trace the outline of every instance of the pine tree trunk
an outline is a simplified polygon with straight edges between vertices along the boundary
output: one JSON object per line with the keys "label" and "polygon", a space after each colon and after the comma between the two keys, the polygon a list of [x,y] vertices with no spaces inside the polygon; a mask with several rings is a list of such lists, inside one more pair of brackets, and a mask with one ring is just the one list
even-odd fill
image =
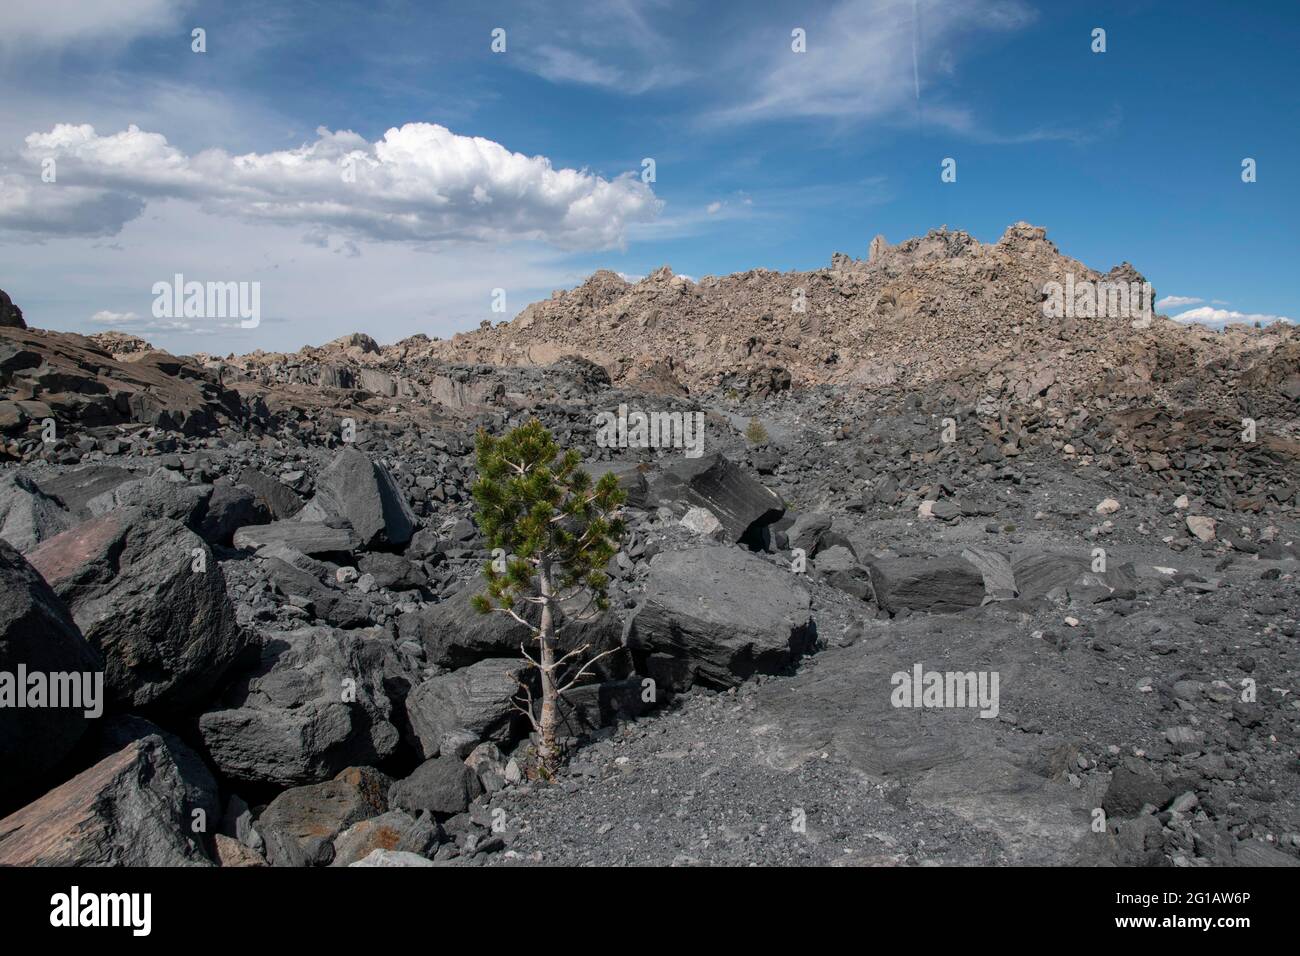
{"label": "pine tree trunk", "polygon": [[540,721],[540,757],[548,771],[553,771],[558,763],[557,731],[559,720],[559,704],[555,669],[556,653],[552,597],[551,574],[549,563],[543,563],[540,572],[540,590],[545,602],[542,606],[540,629],[540,654],[542,698]]}

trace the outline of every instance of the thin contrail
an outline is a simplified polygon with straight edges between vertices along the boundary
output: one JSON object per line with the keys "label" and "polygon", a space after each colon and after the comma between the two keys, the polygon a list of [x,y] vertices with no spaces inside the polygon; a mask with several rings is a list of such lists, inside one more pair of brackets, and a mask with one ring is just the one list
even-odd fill
{"label": "thin contrail", "polygon": [[912,47],[914,82],[915,98],[919,104],[919,79],[918,56],[918,42],[919,20],[918,0],[913,0],[913,26]]}

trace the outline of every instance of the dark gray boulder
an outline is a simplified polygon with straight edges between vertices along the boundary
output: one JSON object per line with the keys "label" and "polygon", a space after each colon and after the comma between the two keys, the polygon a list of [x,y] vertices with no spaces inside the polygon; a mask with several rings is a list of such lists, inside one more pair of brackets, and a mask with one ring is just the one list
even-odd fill
{"label": "dark gray boulder", "polygon": [[647,466],[633,462],[585,462],[582,467],[592,477],[593,481],[598,481],[607,473],[615,474],[618,486],[626,495],[625,506],[634,509],[645,510],[649,504],[649,484],[646,476]]}
{"label": "dark gray boulder", "polygon": [[1139,760],[1127,758],[1125,762],[1115,768],[1106,792],[1102,800],[1102,807],[1108,816],[1121,817],[1132,817],[1138,815],[1144,805],[1150,804],[1158,810],[1163,809],[1176,795],[1172,789],[1163,783],[1156,773]]}
{"label": "dark gray boulder", "polygon": [[873,600],[873,592],[868,569],[859,563],[851,550],[839,544],[819,550],[812,564],[812,571],[821,580],[863,601]]}
{"label": "dark gray boulder", "polygon": [[887,505],[896,505],[902,496],[897,475],[887,474],[876,480],[870,492],[870,497],[874,502]]}
{"label": "dark gray boulder", "polygon": [[368,548],[378,545],[399,546],[409,541],[417,526],[417,521],[396,481],[384,466],[373,462],[364,454],[356,449],[344,448],[319,477],[312,505],[327,514],[345,518],[360,537],[362,546]]}
{"label": "dark gray boulder", "polygon": [[1032,600],[1043,596],[1055,588],[1069,585],[1091,569],[1089,561],[1081,555],[1051,552],[1030,552],[1016,555],[1012,566],[1016,587],[1021,597]]}
{"label": "dark gray boulder", "polygon": [[255,551],[283,546],[306,555],[321,555],[352,552],[362,545],[360,538],[346,523],[339,521],[335,527],[322,522],[312,522],[292,520],[282,520],[264,524],[241,527],[232,535],[232,542],[235,549]]}
{"label": "dark gray boulder", "polygon": [[77,675],[81,688],[86,687],[80,675],[103,672],[103,659],[84,638],[68,611],[39,573],[9,543],[0,541],[0,703],[0,802],[24,790],[67,755],[88,726],[84,707],[18,707],[4,696],[28,690],[17,685],[19,664],[31,673]]}
{"label": "dark gray boulder", "polygon": [[20,308],[13,303],[9,295],[0,289],[0,327],[23,329],[27,328]]}
{"label": "dark gray boulder", "polygon": [[240,473],[238,484],[249,489],[274,520],[283,520],[295,516],[304,506],[304,500],[293,490],[276,479],[254,468],[246,468]]}
{"label": "dark gray boulder", "polygon": [[935,613],[952,613],[980,606],[985,594],[984,578],[979,569],[966,560],[955,557],[872,559],[867,562],[876,601],[879,607],[892,613],[905,609]]}
{"label": "dark gray boulder", "polygon": [[269,828],[263,836],[263,850],[267,863],[272,866],[282,868],[286,867],[293,868],[328,865],[332,858],[333,847],[330,841],[319,839],[301,842],[286,831],[276,828]]}
{"label": "dark gray boulder", "polygon": [[[472,605],[473,596],[484,591],[481,582],[475,579],[451,594],[444,601],[420,611],[404,614],[397,620],[401,639],[417,641],[425,646],[430,663],[445,668],[461,668],[487,658],[519,657],[521,642],[531,647],[531,630],[508,614],[500,612],[479,613]],[[564,652],[585,644],[590,645],[589,652],[592,656],[621,645],[622,625],[614,611],[583,613],[584,605],[574,600],[572,618],[565,618],[562,609],[557,618],[560,627],[558,642]],[[628,663],[624,654],[613,654],[601,660],[596,667],[596,674],[612,677],[626,676]],[[537,620],[535,605],[529,605],[524,611],[526,619]]]}
{"label": "dark gray boulder", "polygon": [[364,626],[371,623],[362,606],[345,592],[326,583],[309,571],[298,568],[279,558],[271,558],[266,561],[267,578],[278,593],[289,599],[317,619],[336,627],[344,628]]}
{"label": "dark gray boulder", "polygon": [[464,812],[472,801],[484,792],[477,774],[456,757],[441,756],[423,762],[408,778],[395,783],[389,795],[390,805],[414,814],[425,811],[444,817]]}
{"label": "dark gray boulder", "polygon": [[[809,558],[816,556],[823,537],[829,533],[832,525],[832,516],[814,512],[797,515],[785,530],[790,549],[803,549]],[[788,514],[782,521],[791,521]]]}
{"label": "dark gray boulder", "polygon": [[[266,808],[256,822],[256,828],[270,847],[275,847],[273,864],[296,860],[299,856],[305,861],[320,860],[320,842],[332,843],[339,834],[354,824],[385,812],[387,808],[386,793],[377,804],[372,796],[351,782],[337,778],[321,783],[291,788],[282,792]],[[277,852],[290,840],[297,844],[297,852],[289,847],[286,853]]]}
{"label": "dark gray boulder", "polygon": [[0,476],[0,537],[21,552],[25,553],[35,548],[40,542],[60,533],[76,523],[76,518],[54,499],[48,496],[29,478],[17,471]]}
{"label": "dark gray boulder", "polygon": [[521,644],[529,640],[529,629],[506,614],[493,612],[481,615],[472,605],[473,596],[483,590],[472,581],[437,604],[419,611],[403,614],[398,621],[399,634],[403,639],[421,642],[426,649],[429,663],[450,669],[464,667],[486,658],[517,655]]}
{"label": "dark gray boulder", "polygon": [[229,545],[236,531],[245,526],[263,524],[270,520],[270,513],[253,492],[245,486],[233,483],[229,478],[221,477],[213,483],[211,495],[201,519],[195,528],[202,537],[211,544]]}
{"label": "dark gray boulder", "polygon": [[39,545],[29,559],[68,607],[86,639],[105,656],[108,694],[119,708],[188,709],[206,701],[246,644],[226,591],[224,573],[205,542],[177,521],[151,519],[138,509],[125,509],[85,522]]}
{"label": "dark gray boulder", "polygon": [[601,728],[645,715],[655,708],[658,696],[648,701],[641,677],[579,685],[568,690],[561,699],[560,713],[561,717],[560,732],[563,737],[583,737]]}
{"label": "dark gray boulder", "polygon": [[470,734],[477,740],[507,741],[513,737],[519,715],[511,702],[520,691],[518,680],[528,665],[517,655],[512,658],[490,658],[452,672],[430,678],[412,689],[406,699],[406,710],[418,753],[427,758],[438,756],[444,736],[460,731]]}
{"label": "dark gray boulder", "polygon": [[93,516],[87,508],[89,501],[123,483],[139,477],[135,472],[114,466],[104,465],[92,465],[61,475],[40,478],[37,482],[42,492],[56,501],[79,518],[85,519]]}
{"label": "dark gray boulder", "polygon": [[798,548],[804,550],[809,556],[813,556],[822,535],[830,531],[832,521],[831,516],[818,513],[805,513],[799,514],[787,512],[781,519],[773,524],[773,530],[782,532],[785,536],[787,545],[790,549]]}
{"label": "dark gray boulder", "polygon": [[697,459],[684,459],[668,465],[653,486],[651,500],[655,503],[682,501],[705,508],[716,516],[722,524],[726,541],[757,545],[763,528],[781,518],[786,508],[780,496],[763,485],[745,471],[719,453]]}
{"label": "dark gray boulder", "polygon": [[358,571],[363,574],[370,574],[374,580],[374,586],[399,591],[415,590],[429,585],[428,576],[421,565],[403,556],[381,552],[363,554],[359,559],[357,565]]}
{"label": "dark gray boulder", "polygon": [[[33,348],[25,347],[25,343],[4,337],[0,337],[0,374],[11,375],[41,368],[45,360],[42,354]],[[27,409],[19,408],[19,403],[6,402],[7,416],[19,411],[18,420],[6,417],[4,428],[9,429],[30,417],[43,417],[45,411],[49,406],[37,401],[19,401]],[[43,406],[39,410],[36,406]]]}
{"label": "dark gray boulder", "polygon": [[216,707],[199,716],[199,731],[213,762],[222,773],[234,780],[288,786],[321,782],[352,765],[373,765],[393,754],[401,736],[393,721],[395,711],[410,682],[391,642],[379,632],[340,631],[322,626],[264,635],[256,664],[237,673]]}
{"label": "dark gray boulder", "polygon": [[178,737],[163,730],[148,720],[130,715],[116,715],[96,724],[93,751],[95,759],[102,759],[118,752],[132,743],[155,735],[161,742],[178,773],[183,794],[183,818],[189,821],[191,831],[199,838],[218,829],[222,814],[217,782],[200,756]]}
{"label": "dark gray boulder", "polygon": [[614,651],[595,661],[587,673],[600,680],[613,680],[625,677],[631,672],[631,658],[623,648],[624,622],[612,608],[602,611],[586,608],[586,598],[580,595],[569,601],[560,603],[556,618],[558,630],[557,643],[560,653],[564,654],[581,647],[587,647],[575,660],[589,660],[608,651]]}
{"label": "dark gray boulder", "polygon": [[728,547],[713,546],[659,554],[651,561],[643,605],[636,616],[633,641],[638,650],[686,659],[696,681],[715,687],[732,687],[755,673],[776,673],[814,648],[815,634],[808,592],[790,571],[782,570],[750,552]]}
{"label": "dark gray boulder", "polygon": [[968,547],[961,552],[962,558],[968,561],[978,569],[983,577],[986,600],[1011,600],[1018,596],[1013,568],[1007,557],[1001,553],[988,549]]}
{"label": "dark gray boulder", "polygon": [[85,507],[91,517],[98,517],[113,511],[125,508],[137,508],[150,518],[165,518],[175,520],[193,528],[207,509],[213,490],[212,485],[190,485],[173,472],[161,470],[149,476],[136,478],[120,483],[88,500]]}
{"label": "dark gray boulder", "polygon": [[35,801],[0,820],[0,866],[166,866],[211,865],[205,853],[200,834],[195,833],[191,789],[163,738],[155,734],[136,739]]}

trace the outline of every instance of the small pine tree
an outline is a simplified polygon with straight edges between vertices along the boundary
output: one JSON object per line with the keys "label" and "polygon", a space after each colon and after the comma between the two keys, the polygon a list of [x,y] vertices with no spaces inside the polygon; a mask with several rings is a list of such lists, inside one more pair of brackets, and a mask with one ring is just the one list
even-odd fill
{"label": "small pine tree", "polygon": [[[541,700],[537,708],[529,682],[520,681],[527,706],[517,706],[528,718],[540,741],[539,756],[547,773],[553,773],[560,759],[557,741],[560,697],[585,676],[596,661],[618,649],[609,650],[583,661],[589,643],[559,654],[558,631],[594,608],[608,608],[606,565],[616,552],[625,529],[617,510],[626,496],[611,473],[593,483],[574,449],[561,453],[550,432],[536,418],[498,438],[480,430],[476,443],[479,477],[471,492],[478,506],[477,521],[489,545],[509,556],[502,562],[488,562],[483,569],[488,593],[475,596],[474,605],[480,613],[504,612],[529,628],[538,647],[535,659],[521,644],[524,658],[540,674]],[[561,616],[561,606],[586,593],[587,601],[578,613]],[[537,606],[539,623],[533,626],[515,607],[529,604]]]}
{"label": "small pine tree", "polygon": [[760,421],[755,418],[751,418],[747,426],[745,434],[748,441],[754,445],[763,445],[767,443],[769,439],[767,431]]}

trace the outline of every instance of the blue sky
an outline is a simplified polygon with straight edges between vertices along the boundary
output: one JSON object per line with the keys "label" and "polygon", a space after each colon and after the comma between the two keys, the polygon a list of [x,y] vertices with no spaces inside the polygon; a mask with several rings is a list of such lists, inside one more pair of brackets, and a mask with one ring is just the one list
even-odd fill
{"label": "blue sky", "polygon": [[[835,250],[861,256],[877,232],[893,243],[946,223],[990,242],[1018,219],[1045,226],[1062,251],[1103,270],[1127,258],[1153,282],[1167,314],[1297,316],[1297,68],[1300,4],[1179,2],[1070,3],[1041,0],[843,0],[827,3],[684,3],[626,0],[605,3],[187,2],[183,0],[7,0],[0,8],[0,282],[37,326],[91,332],[120,326],[180,353],[293,349],[361,329],[386,342],[417,332],[444,336],[504,317],[601,267],[638,277],[663,264],[695,277],[757,268],[821,268]],[[260,325],[155,318],[153,286],[179,272],[194,280],[260,282]],[[335,173],[349,154],[361,164],[360,182],[348,184]],[[943,158],[957,160],[957,182],[940,182]],[[1257,161],[1257,182],[1241,182],[1242,158]],[[506,290],[506,315],[490,311],[496,288]],[[791,50],[793,29],[806,31],[806,53]],[[192,29],[205,30],[207,52],[193,52]],[[1091,52],[1096,27],[1106,30],[1106,52]],[[641,181],[643,159],[655,160],[655,181]],[[57,180],[42,182],[42,161],[54,160]],[[505,52],[490,49],[495,28],[505,30]]]}

